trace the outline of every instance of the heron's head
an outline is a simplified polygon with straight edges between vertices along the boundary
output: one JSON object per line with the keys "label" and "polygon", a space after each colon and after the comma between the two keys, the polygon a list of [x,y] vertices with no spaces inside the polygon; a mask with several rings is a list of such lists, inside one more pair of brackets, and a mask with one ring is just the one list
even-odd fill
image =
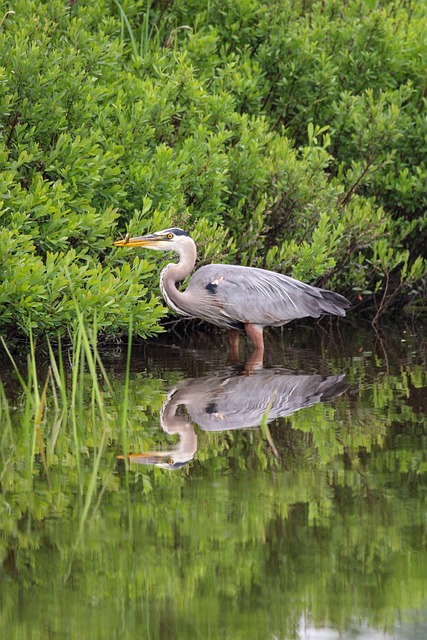
{"label": "heron's head", "polygon": [[125,247],[143,247],[156,250],[165,251],[179,251],[183,246],[187,245],[189,240],[192,241],[188,233],[178,228],[170,228],[163,230],[146,235],[137,237],[129,237],[128,233],[125,238],[114,242],[114,246]]}

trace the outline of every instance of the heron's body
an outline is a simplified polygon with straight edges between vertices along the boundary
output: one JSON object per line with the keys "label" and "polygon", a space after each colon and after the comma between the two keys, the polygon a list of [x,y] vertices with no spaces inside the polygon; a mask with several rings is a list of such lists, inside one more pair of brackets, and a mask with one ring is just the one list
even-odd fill
{"label": "heron's body", "polygon": [[152,234],[115,242],[116,246],[138,246],[167,251],[176,251],[179,256],[179,263],[169,263],[162,271],[160,277],[160,286],[162,294],[168,305],[179,314],[200,319],[229,330],[230,343],[236,348],[240,331],[245,331],[257,349],[263,351],[263,328],[270,326],[281,326],[295,319],[309,316],[317,318],[324,314],[340,316],[345,316],[345,310],[351,305],[344,297],[334,292],[314,287],[282,274],[258,268],[223,264],[214,264],[201,267],[191,276],[187,288],[181,292],[176,285],[187,277],[194,267],[196,260],[196,245],[192,238],[185,232],[180,229],[172,228]]}
{"label": "heron's body", "polygon": [[[263,327],[272,326],[280,326],[298,318],[306,316],[318,317],[322,314],[346,315],[344,309],[338,306],[340,296],[305,284],[285,275],[257,268],[222,264],[215,264],[202,267],[193,274],[184,295],[198,296],[204,303],[200,310],[200,317],[219,326],[244,330],[246,324],[255,324]],[[216,312],[211,313],[213,306]]]}

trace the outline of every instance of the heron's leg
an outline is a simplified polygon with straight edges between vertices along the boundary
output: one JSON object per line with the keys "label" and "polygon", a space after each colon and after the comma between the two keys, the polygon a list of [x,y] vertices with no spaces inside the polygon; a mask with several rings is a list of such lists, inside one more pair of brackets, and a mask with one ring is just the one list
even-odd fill
{"label": "heron's leg", "polygon": [[233,359],[239,359],[239,349],[238,351],[239,343],[239,338],[240,334],[239,330],[235,329],[228,329],[228,339],[230,346],[230,352],[229,356]]}
{"label": "heron's leg", "polygon": [[256,350],[262,352],[264,351],[263,331],[263,327],[261,325],[253,324],[247,323],[249,324],[245,324],[245,328],[246,334],[253,344]]}
{"label": "heron's leg", "polygon": [[246,334],[253,344],[255,348],[245,364],[245,372],[249,375],[255,371],[263,367],[264,344],[263,337],[263,326],[252,324],[246,324],[245,327]]}

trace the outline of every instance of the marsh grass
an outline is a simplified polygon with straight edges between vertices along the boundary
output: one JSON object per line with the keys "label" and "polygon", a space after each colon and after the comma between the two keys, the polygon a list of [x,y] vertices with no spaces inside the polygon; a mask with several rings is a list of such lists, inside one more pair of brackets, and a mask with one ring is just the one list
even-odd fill
{"label": "marsh grass", "polygon": [[124,9],[118,0],[114,0],[115,3],[119,10],[121,22],[121,41],[124,42],[125,38],[125,31],[127,31],[130,40],[132,53],[136,57],[141,57],[147,54],[148,52],[150,40],[152,38],[153,32],[149,27],[151,0],[146,0],[146,8],[144,13],[140,30],[139,43],[137,41],[137,34],[132,27]]}
{"label": "marsh grass", "polygon": [[[133,321],[132,316],[130,316],[128,332],[128,340],[126,364],[125,379],[121,418],[121,443],[124,457],[127,459],[129,452],[129,446],[127,434],[127,422],[129,399],[130,377],[130,369],[132,346]],[[128,499],[129,531],[132,531],[132,511],[130,503],[129,469],[127,464],[124,465],[125,473],[125,480]]]}
{"label": "marsh grass", "polygon": [[[99,352],[96,316],[88,327],[82,313],[76,308],[77,318],[68,353],[71,361],[67,362],[60,340],[57,349],[47,342],[48,363],[41,367],[38,361],[38,346],[30,331],[29,350],[27,358],[26,374],[22,374],[20,367],[2,337],[1,342],[12,364],[20,388],[17,400],[10,404],[4,385],[0,383],[0,419],[3,426],[0,442],[0,453],[2,464],[1,478],[6,476],[13,458],[15,466],[25,464],[28,488],[35,485],[39,477],[45,478],[48,490],[52,489],[61,470],[72,473],[72,483],[77,499],[79,523],[78,540],[82,537],[91,509],[96,510],[96,495],[102,497],[103,491],[101,467],[111,433],[114,428],[121,434],[121,445],[125,454],[129,448],[127,437],[127,420],[129,391],[132,320],[129,326],[129,341],[126,374],[119,404]],[[14,414],[20,417],[12,428]],[[130,487],[126,474],[126,488]]]}

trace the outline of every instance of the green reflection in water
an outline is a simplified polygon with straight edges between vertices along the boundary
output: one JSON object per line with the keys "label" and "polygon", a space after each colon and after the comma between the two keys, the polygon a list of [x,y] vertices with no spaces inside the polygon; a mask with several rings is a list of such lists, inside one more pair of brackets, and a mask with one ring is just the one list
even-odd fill
{"label": "green reflection in water", "polygon": [[[326,373],[336,375],[344,371],[351,387],[327,402],[320,402],[271,421],[268,440],[260,429],[209,432],[194,425],[198,448],[189,464],[176,471],[131,464],[126,484],[124,462],[116,459],[122,452],[121,418],[116,404],[123,396],[123,373],[110,364],[112,390],[105,390],[105,424],[91,402],[90,380],[83,371],[77,441],[70,424],[60,421],[61,400],[50,396],[42,427],[48,473],[38,451],[30,465],[28,451],[33,439],[24,416],[32,409],[19,394],[1,395],[1,474],[0,547],[2,574],[0,581],[0,636],[17,638],[305,638],[304,623],[311,628],[329,626],[331,633],[362,633],[363,625],[384,635],[402,622],[425,622],[427,609],[426,402],[426,370],[418,352],[404,358],[392,358],[390,352],[364,356],[345,348],[341,355],[329,359]],[[183,385],[193,353],[181,369],[147,358],[143,366],[132,366],[126,436],[130,452],[172,449],[181,435],[170,435],[159,428],[159,416],[169,388]],[[108,438],[97,474],[96,491],[80,538],[79,531],[96,455],[107,429]],[[320,355],[287,357],[290,370],[320,370]],[[222,379],[215,365],[204,371],[205,378]],[[180,406],[174,414],[188,423],[189,407]]]}

